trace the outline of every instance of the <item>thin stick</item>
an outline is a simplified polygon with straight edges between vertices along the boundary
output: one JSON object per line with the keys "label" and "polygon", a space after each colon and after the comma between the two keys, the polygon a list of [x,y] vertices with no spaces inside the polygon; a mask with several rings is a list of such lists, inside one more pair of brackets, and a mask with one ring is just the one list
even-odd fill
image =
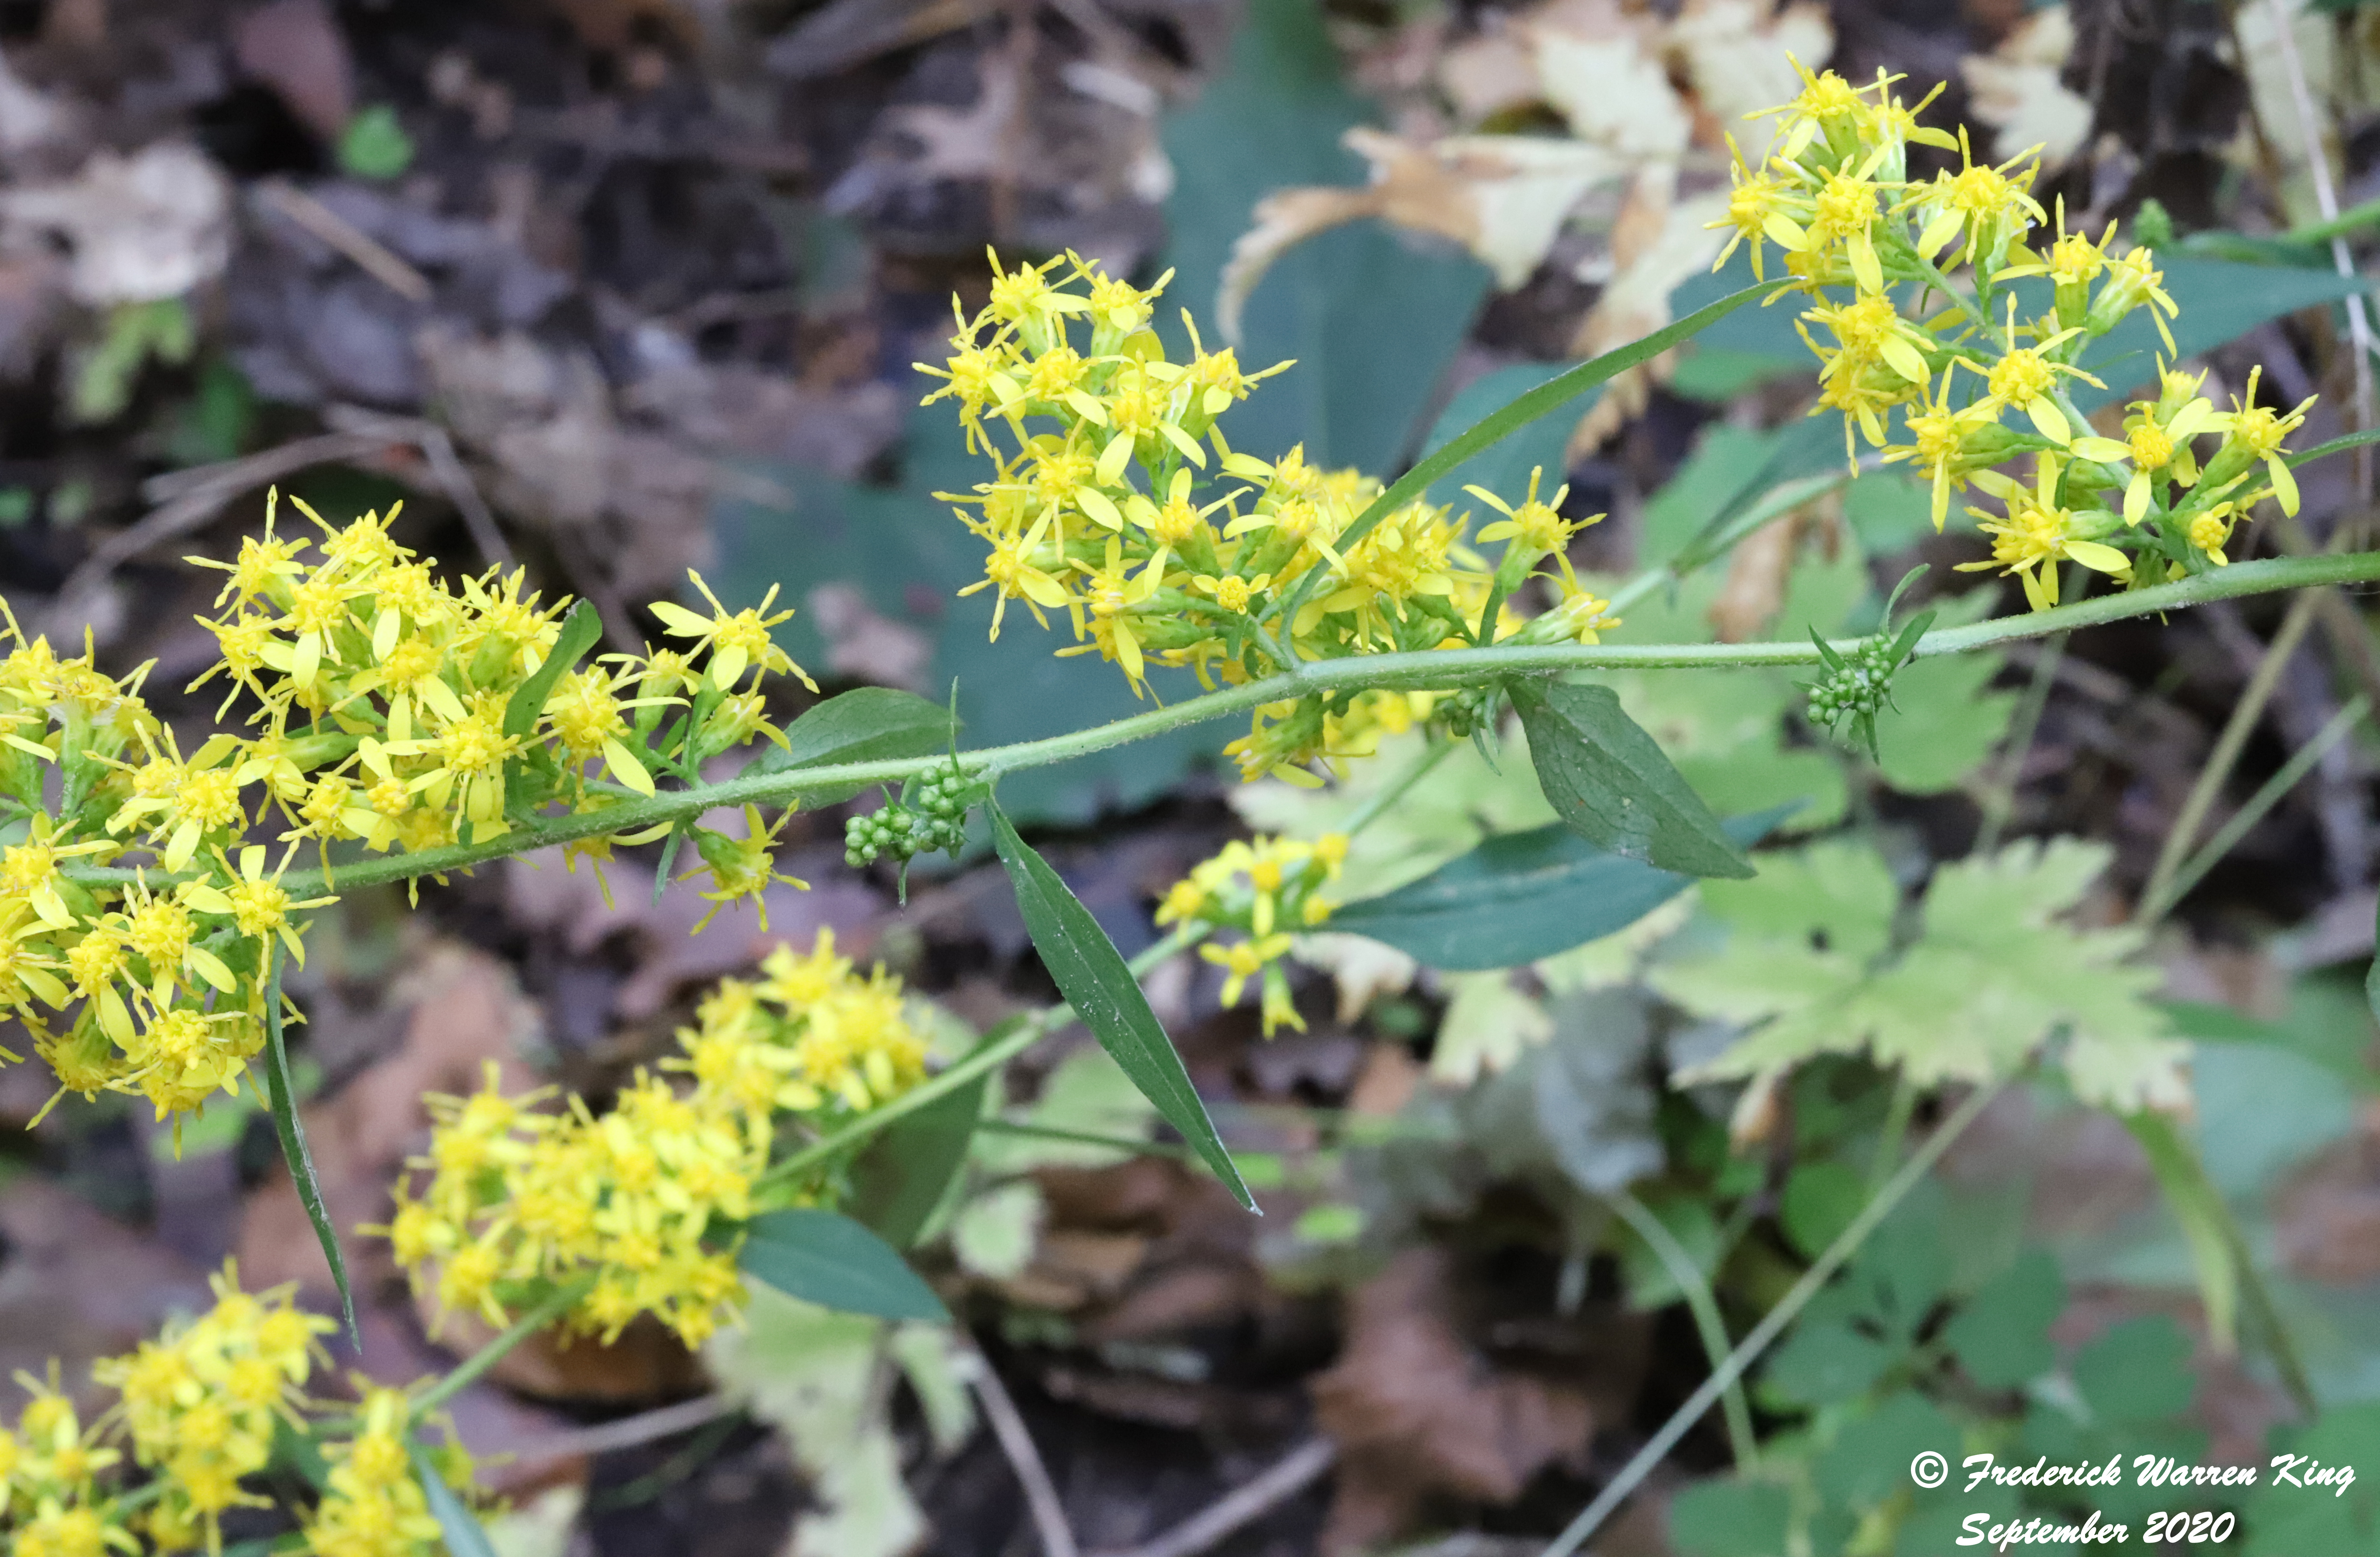
{"label": "thin stick", "polygon": [[1995,1087],[1976,1089],[1946,1120],[1740,1344],[1613,1478],[1587,1508],[1545,1549],[1540,1557],[1571,1557],[1606,1521],[1732,1382],[1742,1378],[1889,1213],[2001,1090]]}
{"label": "thin stick", "polygon": [[[2315,106],[2293,32],[2293,16],[2285,0],[2268,0],[2277,46],[2289,84],[2318,207],[2326,225],[2337,222],[2341,216]],[[2372,356],[2375,340],[2362,294],[2354,291],[2346,299],[2353,352],[2354,379],[2353,424],[2358,430],[2374,425]],[[2372,492],[2372,461],[2369,444],[2354,450],[2353,480],[2358,502],[2369,499]],[[2341,276],[2351,278],[2358,274],[2345,233],[2337,232],[2329,237],[2335,267]]]}
{"label": "thin stick", "polygon": [[2158,896],[2143,896],[2134,922],[2147,926],[2161,918],[2274,808],[2362,718],[2372,705],[2361,693],[2344,706],[2298,751],[2179,870]]}
{"label": "thin stick", "polygon": [[2142,897],[2144,904],[2167,899],[2173,880],[2267,704],[2290,657],[2294,654],[2312,621],[2314,599],[2311,593],[2298,596],[2255,668],[2168,833]]}
{"label": "thin stick", "polygon": [[714,1393],[608,1422],[537,1439],[511,1454],[513,1464],[533,1466],[616,1451],[690,1430],[734,1411],[737,1405],[722,1393]]}
{"label": "thin stick", "polygon": [[419,304],[427,302],[432,294],[430,281],[417,269],[310,194],[280,178],[267,178],[255,187],[256,198],[264,205],[335,250],[407,300]]}
{"label": "thin stick", "polygon": [[1191,1518],[1134,1549],[1098,1554],[1094,1557],[1195,1557],[1294,1496],[1326,1474],[1337,1461],[1337,1445],[1329,1438],[1318,1437],[1298,1447],[1263,1472]]}
{"label": "thin stick", "polygon": [[2068,637],[2060,633],[2047,639],[2035,660],[2028,687],[2012,724],[2001,771],[1992,779],[1983,799],[1984,823],[1972,852],[1979,856],[1994,853],[2010,819],[2024,763],[2029,758],[2050,689],[2063,658]]}
{"label": "thin stick", "polygon": [[1078,1557],[1079,1551],[1067,1521],[1061,1500],[1019,1412],[989,1362],[978,1350],[972,1352],[974,1385],[988,1420],[1025,1493],[1028,1509],[1046,1557]]}

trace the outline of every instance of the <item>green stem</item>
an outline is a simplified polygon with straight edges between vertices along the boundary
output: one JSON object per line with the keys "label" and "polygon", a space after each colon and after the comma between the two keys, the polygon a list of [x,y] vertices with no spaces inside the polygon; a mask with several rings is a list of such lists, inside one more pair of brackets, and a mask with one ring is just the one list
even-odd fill
{"label": "green stem", "polygon": [[[982,1044],[965,1057],[896,1099],[853,1120],[768,1168],[755,1183],[756,1190],[784,1183],[874,1134],[905,1116],[999,1068],[1075,1017],[1072,1006],[1060,1004],[1021,1020],[1014,1030]],[[1137,978],[1201,938],[1203,927],[1183,925],[1128,961],[1127,967]]]}
{"label": "green stem", "polygon": [[1172,1158],[1187,1162],[1198,1162],[1196,1151],[1186,1145],[1152,1141],[1142,1138],[1068,1129],[1000,1118],[985,1118],[977,1125],[978,1132],[1097,1148],[1129,1155],[1148,1155]]}
{"label": "green stem", "polygon": [[[1269,703],[1330,691],[1445,688],[1488,684],[1513,675],[1615,669],[1703,668],[1731,665],[1801,665],[1819,663],[1817,648],[1805,640],[1736,644],[1521,644],[1387,654],[1305,663],[1298,669],[1082,731],[958,755],[966,772],[1012,771],[1061,762]],[[715,808],[788,804],[819,790],[897,783],[950,760],[938,756],[818,766],[725,780],[589,812],[550,817],[484,841],[349,862],[335,868],[332,882],[318,870],[291,872],[282,882],[294,897],[442,873],[565,842],[688,821]],[[2220,600],[2307,587],[2380,580],[2380,552],[2268,558],[2236,564],[2164,585],[2100,596],[2046,611],[1934,630],[1918,641],[1912,658],[1957,653]],[[144,875],[131,868],[82,868],[65,874],[87,885],[128,886]],[[154,886],[181,878],[152,870],[145,877]],[[1865,639],[1851,639],[1835,647],[1847,653]]]}
{"label": "green stem", "polygon": [[1451,739],[1437,739],[1430,742],[1403,771],[1360,805],[1339,831],[1351,838],[1367,828],[1399,800],[1454,748],[1457,743]]}
{"label": "green stem", "polygon": [[[1655,1254],[1683,1295],[1714,1372],[1727,1364],[1730,1349],[1725,1325],[1707,1279],[1688,1252],[1658,1217],[1633,1196],[1623,1190],[1609,1198],[1614,1209]],[[1732,1454],[1740,1472],[1749,1472],[1757,1466],[1757,1445],[1748,1405],[1740,1377],[1730,1381],[1722,1395],[1723,1412]]]}
{"label": "green stem", "polygon": [[1880,1192],[1897,1164],[1920,1090],[1904,1069],[1898,1073],[1880,1138],[1871,1165],[1868,1188],[1872,1195]]}
{"label": "green stem", "polygon": [[2059,633],[2044,645],[2034,663],[2028,687],[2012,723],[2000,772],[1990,782],[1980,802],[1984,821],[1972,853],[1981,857],[1995,852],[2012,813],[2024,763],[2030,754],[2057,669],[2063,657],[2068,636]]}
{"label": "green stem", "polygon": [[2342,708],[2252,797],[2197,852],[2175,871],[2157,895],[2144,897],[2133,918],[2136,924],[2153,925],[2191,892],[2197,882],[2240,842],[2365,714],[2371,703],[2360,694]]}
{"label": "green stem", "polygon": [[1945,1121],[1735,1349],[1607,1485],[1590,1505],[1546,1548],[1540,1557],[1571,1557],[1603,1524],[1731,1384],[1741,1379],[1915,1185],[2001,1090],[1995,1087],[1976,1089]]}
{"label": "green stem", "polygon": [[520,1344],[558,1319],[592,1290],[597,1279],[591,1273],[565,1284],[536,1308],[530,1309],[459,1366],[409,1403],[411,1411],[418,1416],[436,1409],[480,1378]]}
{"label": "green stem", "polygon": [[2143,894],[2142,903],[2169,904],[2180,896],[2172,889],[2174,879],[2277,686],[2280,677],[2312,622],[2315,597],[2309,592],[2297,598],[2257,663],[2168,831]]}

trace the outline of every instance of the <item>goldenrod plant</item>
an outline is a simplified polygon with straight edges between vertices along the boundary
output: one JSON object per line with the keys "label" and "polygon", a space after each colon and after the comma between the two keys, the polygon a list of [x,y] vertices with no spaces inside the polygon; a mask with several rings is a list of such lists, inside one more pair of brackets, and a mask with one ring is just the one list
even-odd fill
{"label": "goldenrod plant", "polygon": [[[954,400],[984,479],[949,502],[982,546],[995,635],[1020,614],[1112,664],[1150,706],[1116,723],[1013,746],[967,748],[946,711],[905,692],[849,691],[779,727],[770,693],[806,675],[777,643],[775,605],[653,604],[664,645],[607,653],[590,604],[533,594],[517,570],[453,578],[392,539],[389,514],[284,529],[277,510],[230,562],[211,617],[225,732],[186,749],[140,696],[148,667],[116,677],[7,621],[0,690],[0,996],[67,1094],[134,1093],[175,1126],[230,1093],[263,1098],[344,1292],[337,1238],[311,1181],[288,1077],[281,974],[341,894],[560,846],[569,864],[698,881],[714,916],[803,886],[779,868],[779,836],[794,809],[880,785],[901,796],[845,832],[850,863],[963,846],[978,812],[1063,1004],[997,1030],[936,1069],[919,1010],[883,971],[862,972],[824,934],[711,992],[669,1057],[602,1108],[548,1091],[435,1099],[433,1137],[379,1228],[427,1298],[502,1332],[445,1379],[339,1401],[310,1396],[327,1322],[219,1277],[216,1308],[98,1371],[122,1404],[88,1423],[47,1383],[0,1442],[0,1527],[24,1557],[206,1549],[268,1466],[299,1469],[314,1488],[301,1539],[322,1557],[460,1549],[468,1463],[424,1440],[442,1403],[525,1337],[552,1326],[606,1343],[647,1317],[694,1344],[737,1320],[753,1280],[822,1304],[912,1320],[948,1317],[894,1246],[847,1213],[855,1164],[899,1123],[979,1083],[1064,1021],[1082,1020],[1194,1152],[1254,1206],[1137,976],[1196,946],[1235,1003],[1255,984],[1264,1029],[1304,1026],[1281,959],[1300,935],[1337,922],[1337,884],[1366,826],[1448,749],[1519,727],[1567,860],[1602,870],[1579,942],[1637,918],[1692,878],[1749,878],[1766,819],[1721,823],[1595,672],[1755,665],[1816,668],[1820,723],[1871,721],[1904,663],[2232,596],[2380,578],[2380,553],[2233,562],[2227,549],[2263,503],[2298,505],[2287,441],[2306,413],[2262,406],[2256,379],[2224,410],[2178,362],[2105,434],[2072,399],[2088,344],[2144,309],[2163,330],[2175,310],[2150,250],[2068,231],[2034,197],[2032,164],[1981,164],[1893,89],[1807,73],[1761,157],[1739,159],[1727,225],[1758,284],[1537,388],[1393,480],[1234,449],[1222,419],[1289,364],[1250,371],[1190,328],[1179,360],[1152,328],[1159,297],[1075,256],[999,269],[985,309],[963,313],[929,398]],[[1921,472],[1937,528],[1970,492],[1990,553],[1960,566],[2017,578],[2028,613],[1836,642],[1610,643],[1603,635],[1668,575],[1597,584],[1573,571],[1565,490],[1468,491],[1477,508],[1425,495],[1468,456],[1737,309],[1791,299],[1818,363],[1819,409],[1842,415],[1847,451]],[[1425,736],[1422,760],[1330,833],[1231,844],[1162,897],[1160,943],[1129,963],[998,806],[1001,777],[1205,720],[1246,718],[1230,750],[1242,775],[1324,787],[1398,733]],[[1777,1313],[1715,1373],[1707,1408],[1981,1105],[1971,1101],[1897,1173]],[[2055,1012],[1951,1056],[1875,1051],[1918,1082],[2007,1080],[2055,1037]],[[2093,1096],[2167,1108],[2168,1051],[2148,1036],[2091,1055]],[[1778,1031],[1700,1073],[1761,1078],[1862,1031]],[[2088,878],[2068,855],[2031,928],[2039,938]],[[1956,148],[1958,171],[1911,178],[1910,144]],[[1688,1000],[1758,1018],[1774,1007],[1700,988]],[[1838,953],[1846,989],[1882,978]],[[2088,949],[2106,965],[2134,942],[2103,935]]]}

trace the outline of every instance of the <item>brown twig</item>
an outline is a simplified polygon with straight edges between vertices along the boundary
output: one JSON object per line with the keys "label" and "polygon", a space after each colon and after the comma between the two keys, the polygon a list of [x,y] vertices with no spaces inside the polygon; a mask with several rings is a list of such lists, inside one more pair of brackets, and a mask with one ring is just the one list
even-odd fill
{"label": "brown twig", "polygon": [[281,178],[268,178],[254,186],[257,201],[340,253],[403,298],[414,303],[427,303],[431,294],[431,284],[419,271],[310,194]]}
{"label": "brown twig", "polygon": [[970,1347],[972,1382],[984,1408],[985,1417],[1025,1492],[1027,1507],[1046,1557],[1080,1557],[1059,1495],[1019,1411],[987,1358],[977,1349]]}
{"label": "brown twig", "polygon": [[694,1429],[736,1409],[736,1404],[722,1393],[715,1393],[622,1418],[534,1440],[511,1454],[512,1464],[530,1466],[616,1451]]}
{"label": "brown twig", "polygon": [[1196,1557],[1236,1531],[1293,1497],[1325,1475],[1337,1461],[1337,1446],[1330,1438],[1317,1437],[1297,1447],[1270,1467],[1182,1524],[1127,1551],[1099,1553],[1094,1557]]}
{"label": "brown twig", "polygon": [[391,442],[412,444],[420,450],[442,491],[460,514],[484,560],[492,566],[510,567],[516,560],[492,512],[460,458],[446,430],[438,423],[421,419],[395,416],[349,406],[333,406],[325,411],[325,420],[342,431],[385,436]]}

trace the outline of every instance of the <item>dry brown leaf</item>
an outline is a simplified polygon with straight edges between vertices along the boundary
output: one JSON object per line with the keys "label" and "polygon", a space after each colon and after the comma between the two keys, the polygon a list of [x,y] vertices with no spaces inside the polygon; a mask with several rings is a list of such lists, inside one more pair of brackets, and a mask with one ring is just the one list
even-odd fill
{"label": "dry brown leaf", "polygon": [[1497,114],[1520,108],[1537,101],[1539,89],[1535,56],[1525,41],[1512,29],[1464,40],[1444,50],[1438,62],[1437,81],[1462,125],[1475,125]]}
{"label": "dry brown leaf", "polygon": [[1583,1389],[1537,1375],[1498,1368],[1462,1334],[1453,1263],[1445,1250],[1424,1247],[1407,1250],[1350,1297],[1346,1344],[1338,1363],[1312,1381],[1317,1422],[1341,1445],[1342,1460],[1337,1490],[1323,1543],[1325,1551],[1351,1553],[1400,1535],[1423,1499],[1439,1493],[1495,1504],[1512,1502],[1539,1471],[1557,1464],[1583,1465],[1597,1417]]}
{"label": "dry brown leaf", "polygon": [[[2074,154],[2087,140],[2093,118],[2091,103],[2064,85],[2059,76],[2074,49],[2075,32],[2067,6],[2055,4],[2032,13],[2016,23],[1991,54],[1968,55],[1959,62],[1975,116],[1996,129],[1991,157],[2001,162],[2038,147],[2046,167],[2057,167]],[[2261,14],[2263,6],[2247,7]]]}
{"label": "dry brown leaf", "polygon": [[1427,147],[1365,126],[1347,130],[1343,142],[1371,165],[1371,182],[1363,188],[1311,187],[1279,190],[1257,203],[1254,225],[1235,244],[1218,291],[1217,316],[1227,339],[1237,340],[1245,299],[1280,254],[1316,234],[1354,220],[1376,216],[1414,230],[1434,233],[1462,244],[1489,266],[1502,287],[1517,287],[1542,261],[1572,205],[1589,188],[1624,173],[1625,164],[1609,152],[1575,141],[1529,137],[1490,136],[1452,137]]}
{"label": "dry brown leaf", "polygon": [[1834,31],[1824,6],[1803,0],[1779,10],[1772,0],[1688,0],[1668,32],[1667,46],[1692,91],[1697,116],[1697,140],[1716,148],[1723,134],[1737,131],[1748,116],[1790,101],[1802,90],[1793,60],[1816,68],[1833,54]]}
{"label": "dry brown leaf", "polygon": [[152,1335],[170,1313],[201,1310],[210,1301],[204,1274],[159,1244],[132,1233],[88,1203],[42,1178],[28,1176],[11,1181],[0,1201],[0,1377],[13,1377],[19,1368],[36,1379],[45,1377],[54,1358],[69,1394],[88,1387],[91,1360],[127,1351]]}
{"label": "dry brown leaf", "polygon": [[859,590],[846,583],[818,586],[806,597],[813,625],[828,646],[827,669],[840,676],[924,694],[929,692],[933,642],[916,628],[877,614]]}
{"label": "dry brown leaf", "polygon": [[1693,117],[1672,85],[1660,56],[1660,35],[1657,18],[1622,13],[1616,3],[1599,6],[1565,7],[1563,14],[1541,13],[1525,30],[1536,64],[1541,96],[1562,116],[1578,140],[1597,145],[1630,160],[1673,159],[1682,154],[1691,139]]}
{"label": "dry brown leaf", "polygon": [[72,180],[0,191],[0,234],[13,249],[41,249],[55,237],[70,250],[67,287],[79,301],[97,307],[179,297],[222,272],[229,254],[229,184],[206,155],[187,142],[169,140],[155,143],[127,158],[106,150],[95,152]]}
{"label": "dry brown leaf", "polygon": [[233,54],[243,72],[273,90],[292,114],[325,142],[336,143],[354,113],[353,69],[346,41],[325,0],[274,0],[241,16],[232,27]]}
{"label": "dry brown leaf", "polygon": [[1758,636],[1782,607],[1787,581],[1792,569],[1802,536],[1802,517],[1798,514],[1782,522],[1765,525],[1735,547],[1723,583],[1706,613],[1720,643],[1745,642]]}

